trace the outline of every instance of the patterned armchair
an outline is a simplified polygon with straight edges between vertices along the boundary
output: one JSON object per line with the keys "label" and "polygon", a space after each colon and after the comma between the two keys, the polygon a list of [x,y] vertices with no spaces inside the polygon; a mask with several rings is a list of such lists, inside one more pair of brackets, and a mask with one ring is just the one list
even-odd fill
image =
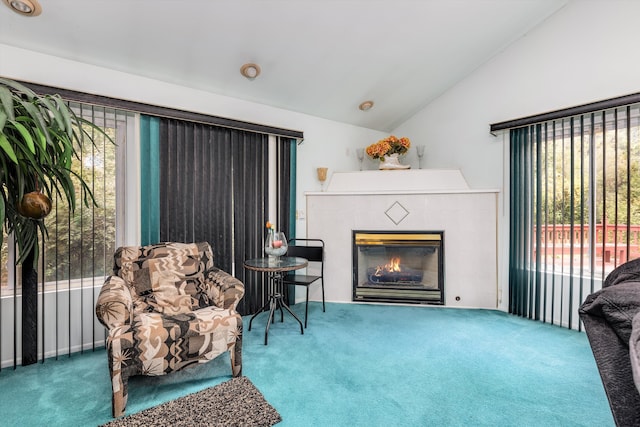
{"label": "patterned armchair", "polygon": [[107,346],[108,361],[113,390],[112,409],[114,418],[123,415],[126,408],[128,378],[135,375],[163,375],[196,363],[204,363],[227,351],[230,353],[232,376],[241,376],[242,319],[235,309],[244,294],[244,284],[227,273],[214,267],[212,250],[208,243],[162,243],[157,245],[122,247],[116,250],[113,274],[106,279],[96,303],[96,314],[101,323],[108,329]]}

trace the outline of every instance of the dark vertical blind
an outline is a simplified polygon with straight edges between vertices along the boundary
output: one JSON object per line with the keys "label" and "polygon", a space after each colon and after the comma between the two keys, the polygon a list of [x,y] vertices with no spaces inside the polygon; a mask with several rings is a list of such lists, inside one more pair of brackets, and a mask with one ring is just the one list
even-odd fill
{"label": "dark vertical blind", "polygon": [[[289,240],[296,237],[295,222],[295,154],[296,144],[294,139],[278,137],[277,152],[277,168],[283,172],[278,174],[277,191],[278,215],[276,224],[280,224],[280,230],[284,231],[286,236]],[[289,285],[283,290],[285,300],[291,305],[295,303],[295,286]]]}
{"label": "dark vertical blind", "polygon": [[236,249],[233,254],[233,260],[235,267],[235,274],[245,285],[245,296],[241,302],[240,313],[245,314],[253,313],[263,306],[268,299],[267,290],[264,285],[266,278],[264,274],[244,269],[243,264],[246,259],[263,256],[263,241],[265,233],[265,224],[270,215],[268,208],[269,193],[268,188],[269,164],[268,151],[268,136],[256,134],[252,135],[246,132],[236,138],[232,138],[233,178],[232,184],[233,188],[233,243]]}
{"label": "dark vertical blind", "polygon": [[[263,286],[263,274],[245,270],[242,265],[246,259],[262,256],[266,220],[271,217],[289,218],[290,161],[288,157],[274,165],[269,165],[269,139],[268,135],[171,119],[160,119],[160,240],[181,242],[208,241],[212,246],[216,266],[236,276],[245,284],[245,296],[237,309],[243,314],[248,314],[260,308],[267,300]],[[284,202],[278,203],[278,213],[268,213],[269,199],[269,167],[276,167],[278,183],[278,193],[287,195]],[[286,139],[288,145],[292,140]]]}
{"label": "dark vertical blind", "polygon": [[580,330],[578,309],[586,296],[601,288],[603,280],[617,266],[640,255],[640,104],[635,104],[526,126],[510,130],[510,176],[509,312],[527,317]]}
{"label": "dark vertical blind", "polygon": [[[268,163],[268,134],[286,135],[280,141],[296,141],[288,138],[303,138],[302,132],[282,129],[76,92],[58,88],[25,83],[39,94],[58,94],[69,101],[79,115],[105,129],[115,141],[115,145],[102,140],[98,145],[82,148],[80,157],[74,160],[74,167],[85,167],[77,173],[86,179],[91,178],[91,188],[100,206],[80,207],[72,218],[62,200],[54,197],[54,212],[47,218],[49,235],[41,238],[42,244],[39,271],[39,335],[38,358],[43,362],[47,358],[95,347],[95,343],[105,338],[105,331],[94,316],[95,296],[103,277],[110,273],[116,244],[116,186],[116,178],[126,180],[124,147],[133,130],[134,115],[129,111],[144,112],[170,118],[164,129],[165,139],[160,189],[163,215],[171,225],[163,228],[164,232],[176,233],[176,240],[204,240],[203,232],[216,251],[216,263],[245,282],[247,293],[238,310],[246,314],[262,306],[265,298],[260,275],[246,276],[242,264],[245,258],[261,256],[268,208]],[[0,362],[0,370],[11,363],[15,369],[19,362],[21,341],[20,332],[22,318],[18,303],[21,295],[19,272],[13,261],[16,257],[15,246],[8,246],[9,238],[5,235],[0,253],[0,292],[3,302],[0,306]],[[295,180],[295,171],[289,170],[294,158],[280,164],[279,173],[289,176],[280,191],[287,193],[286,186]],[[279,202],[280,215],[291,217],[290,205]],[[182,147],[177,138],[171,146],[169,136],[191,140]],[[192,206],[180,205],[185,197],[198,202]],[[217,144],[215,149],[198,142],[205,139]],[[116,147],[123,149],[116,161]],[[189,120],[203,124],[198,129]],[[170,240],[166,233],[161,240]],[[243,199],[242,206],[234,203]]]}
{"label": "dark vertical blind", "polygon": [[277,196],[278,206],[278,215],[276,224],[280,224],[280,229],[285,232],[288,239],[295,238],[295,215],[292,215],[295,208],[295,200],[291,188],[295,189],[295,170],[294,163],[295,159],[294,155],[296,146],[295,141],[289,138],[279,138],[277,146],[277,168],[282,171],[278,176],[278,192]]}

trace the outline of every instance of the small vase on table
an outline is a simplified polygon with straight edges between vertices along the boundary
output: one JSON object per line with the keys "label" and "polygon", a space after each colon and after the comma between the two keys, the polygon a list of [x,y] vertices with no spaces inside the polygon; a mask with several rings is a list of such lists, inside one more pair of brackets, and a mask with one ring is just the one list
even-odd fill
{"label": "small vase on table", "polygon": [[285,233],[272,230],[270,229],[267,236],[265,243],[265,253],[269,258],[269,262],[274,264],[274,265],[278,263],[280,257],[287,253],[288,246],[286,238]]}

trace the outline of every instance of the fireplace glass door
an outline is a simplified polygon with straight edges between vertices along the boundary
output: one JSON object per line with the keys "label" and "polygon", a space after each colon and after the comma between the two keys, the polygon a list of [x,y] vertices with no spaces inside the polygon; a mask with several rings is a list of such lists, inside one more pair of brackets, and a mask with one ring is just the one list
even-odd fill
{"label": "fireplace glass door", "polygon": [[353,301],[362,301],[431,304],[444,304],[443,247],[444,232],[421,231],[401,232],[369,231],[353,231]]}

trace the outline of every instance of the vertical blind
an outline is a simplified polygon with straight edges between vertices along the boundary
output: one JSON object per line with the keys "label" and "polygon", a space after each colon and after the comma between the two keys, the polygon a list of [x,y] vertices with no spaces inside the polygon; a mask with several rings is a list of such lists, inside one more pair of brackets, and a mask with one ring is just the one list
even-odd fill
{"label": "vertical blind", "polygon": [[277,193],[278,215],[276,224],[279,224],[281,230],[285,231],[288,239],[293,239],[296,235],[295,222],[296,218],[295,214],[296,198],[296,182],[295,178],[296,174],[296,140],[289,138],[279,137],[277,147],[277,162],[276,166],[277,170],[282,172],[277,174]]}
{"label": "vertical blind", "polygon": [[[287,197],[277,204],[283,215],[292,218],[291,203],[295,203],[295,197],[291,198],[291,184],[295,179],[295,140],[289,138],[303,138],[302,132],[271,127],[88,94],[29,83],[24,83],[38,93],[55,93],[70,101],[77,114],[105,129],[117,144],[100,141],[94,146],[89,145],[80,149],[80,157],[74,160],[73,167],[89,183],[99,206],[82,207],[71,217],[62,200],[54,200],[55,209],[47,219],[49,236],[41,236],[41,249],[38,269],[38,319],[23,319],[21,311],[20,269],[14,265],[16,254],[11,238],[5,235],[0,253],[0,368],[18,364],[22,356],[20,331],[23,321],[37,323],[37,359],[51,358],[104,345],[104,328],[97,321],[94,314],[95,299],[105,276],[111,273],[116,239],[123,239],[124,203],[126,188],[132,184],[126,173],[125,145],[133,136],[136,120],[134,112],[148,112],[166,117],[178,117],[175,122],[192,119],[210,126],[215,123],[230,129],[250,129],[245,136],[265,141],[267,133],[287,136],[279,139],[278,146],[281,153],[294,154],[278,166],[278,177],[285,177],[279,191]],[[243,279],[242,261],[249,256],[261,256],[264,224],[269,214],[267,202],[259,202],[264,214],[258,219],[249,217],[249,211],[234,211],[233,225],[250,222],[256,233],[245,228],[246,241],[241,241],[242,229],[220,231],[218,240],[231,239],[233,252],[220,253],[215,261],[222,260]],[[255,169],[245,160],[252,158],[255,145],[245,145],[238,153],[232,170],[245,173],[235,181],[231,202],[238,207],[245,194],[253,194],[256,200],[264,197],[259,193],[264,190],[251,179],[263,179],[265,171],[259,167]],[[240,309],[251,313],[261,296],[260,287],[245,283],[251,295],[242,302]],[[154,235],[147,233],[146,239],[159,239],[159,219],[155,218]],[[148,182],[167,197],[171,198],[152,176]],[[158,133],[158,117],[148,123],[150,132]],[[202,217],[197,217],[194,224],[202,224]],[[262,278],[247,278],[260,284]],[[255,200],[245,202],[252,207]]]}
{"label": "vertical blind", "polygon": [[127,144],[127,136],[134,127],[134,115],[120,110],[78,103],[69,104],[78,115],[102,128],[113,139],[114,143],[100,135],[93,134],[94,144],[87,140],[78,150],[78,157],[73,160],[72,171],[89,185],[97,204],[86,206],[78,200],[75,213],[71,214],[65,198],[54,195],[52,213],[44,219],[49,235],[40,236],[40,256],[38,260],[37,319],[28,319],[19,309],[22,296],[20,270],[14,266],[15,248],[10,239],[5,238],[1,254],[0,344],[1,366],[16,366],[20,360],[31,359],[31,355],[23,354],[23,342],[19,333],[24,322],[37,324],[37,346],[34,361],[65,355],[102,346],[105,338],[104,328],[96,320],[94,310],[97,291],[107,275],[111,272],[116,241],[118,174],[122,174],[123,162],[116,161]]}
{"label": "vertical blind", "polygon": [[[243,264],[246,259],[262,256],[263,241],[265,232],[264,224],[270,216],[288,218],[290,209],[289,195],[291,162],[289,156],[281,155],[275,165],[269,165],[269,135],[171,119],[161,118],[159,127],[160,171],[160,231],[159,236],[161,241],[208,241],[212,247],[216,266],[232,274],[245,284],[245,295],[238,307],[239,313],[246,314],[259,310],[268,298],[262,285],[264,279],[263,274],[244,270]],[[280,212],[269,213],[269,168],[276,168],[279,192],[281,202],[277,204]],[[279,153],[288,152],[293,140],[284,137],[277,143]]]}
{"label": "vertical blind", "polygon": [[640,255],[640,113],[640,105],[634,104],[525,126],[510,131],[510,177],[509,311],[515,314],[575,329],[581,329],[577,310],[587,295],[601,288],[604,277],[617,266]]}

